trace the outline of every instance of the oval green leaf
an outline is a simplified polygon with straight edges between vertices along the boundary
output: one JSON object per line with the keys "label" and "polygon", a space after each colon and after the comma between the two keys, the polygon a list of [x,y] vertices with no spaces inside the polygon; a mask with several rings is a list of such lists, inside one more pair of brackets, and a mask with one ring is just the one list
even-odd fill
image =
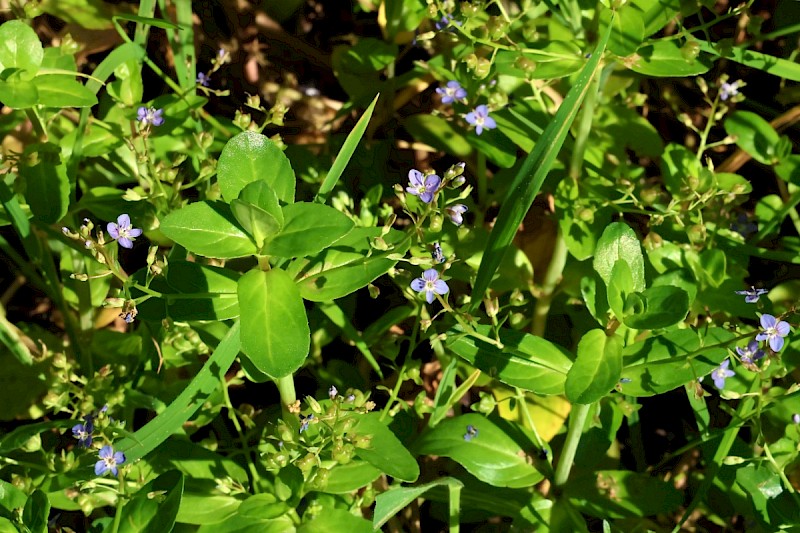
{"label": "oval green leaf", "polygon": [[643,292],[637,294],[644,300],[644,311],[623,318],[623,322],[629,327],[640,330],[665,328],[676,324],[685,318],[689,310],[689,295],[682,288],[671,286],[659,286],[649,288]]}
{"label": "oval green leaf", "polygon": [[37,88],[38,92],[38,104],[44,106],[57,108],[76,107],[90,107],[96,105],[98,101],[96,96],[92,91],[76,80],[72,76],[58,75],[44,75],[42,76],[37,76],[33,81]]}
{"label": "oval green leaf", "polygon": [[17,69],[21,70],[19,78],[26,80],[32,79],[41,66],[44,54],[42,45],[36,33],[30,26],[19,20],[11,20],[0,25],[0,71],[8,69]]}
{"label": "oval green leaf", "polygon": [[410,245],[410,241],[403,232],[392,230],[382,238],[392,249],[378,254],[370,245],[370,241],[381,234],[381,228],[355,228],[333,246],[313,257],[306,259],[298,259],[291,263],[288,269],[296,279],[303,298],[314,302],[329,301],[343,297],[367,285],[390,270],[397,262],[392,256],[405,254]]}
{"label": "oval green leaf", "polygon": [[721,327],[705,329],[702,334],[690,329],[673,331],[663,335],[649,338],[626,347],[623,351],[623,369],[621,377],[627,381],[620,386],[623,393],[632,396],[651,396],[669,391],[712,372],[728,355],[727,347],[734,338],[734,334]]}
{"label": "oval green leaf", "polygon": [[290,276],[282,269],[273,269],[267,272],[253,269],[241,277],[238,283],[239,304],[241,316],[241,329],[240,336],[242,351],[256,368],[274,378],[281,378],[291,374],[301,367],[309,352],[310,344],[310,331],[303,301],[299,290]]}
{"label": "oval green leaf", "polygon": [[730,135],[735,136],[737,146],[749,154],[759,162],[769,165],[777,163],[775,149],[780,140],[780,136],[770,124],[770,123],[757,114],[749,111],[735,111],[724,122],[725,131]]}
{"label": "oval green leaf", "polygon": [[702,53],[694,59],[688,59],[684,57],[680,45],[674,40],[660,40],[653,43],[640,47],[632,58],[627,58],[625,66],[640,74],[656,77],[688,77],[705,73],[711,68],[713,61],[709,55]]}
{"label": "oval green leaf", "polygon": [[584,334],[579,343],[577,351],[577,358],[568,373],[565,385],[565,393],[568,400],[574,404],[588,404],[596,402],[608,394],[615,386],[619,380],[622,369],[622,339],[616,335],[608,336],[602,329],[593,329]]}
{"label": "oval green leaf", "polygon": [[416,481],[420,474],[419,466],[413,456],[395,435],[380,419],[380,413],[370,413],[359,418],[357,423],[352,430],[353,434],[372,436],[368,448],[356,448],[356,455],[388,475],[401,481],[412,482]]}
{"label": "oval green leaf", "polygon": [[[491,420],[475,412],[445,420],[435,428],[424,433],[415,444],[415,453],[449,457],[463,466],[469,472],[480,480],[493,486],[517,488],[530,487],[543,479],[544,475],[534,468],[530,462],[528,455],[536,446],[521,428],[502,419]],[[468,424],[477,429],[477,434],[467,442],[464,438]]]}
{"label": "oval green leaf", "polygon": [[182,473],[176,470],[170,470],[144,485],[122,509],[122,517],[119,529],[119,533],[139,533],[159,531],[172,531],[178,512],[184,489],[184,478]]}
{"label": "oval green leaf", "polygon": [[639,241],[635,233],[626,223],[616,222],[609,225],[604,231],[596,247],[593,266],[608,288],[611,282],[613,266],[620,259],[628,264],[632,278],[633,284],[630,290],[642,292],[645,288],[644,261]]}
{"label": "oval green leaf", "polygon": [[220,156],[217,167],[218,181],[223,198],[230,201],[237,198],[244,187],[250,183],[260,180],[266,181],[274,190],[281,201],[288,203],[294,202],[296,178],[290,162],[281,149],[267,137],[259,133],[249,131],[240,133],[228,141]]}
{"label": "oval green leaf", "polygon": [[160,229],[166,236],[190,251],[207,257],[224,258],[232,258],[252,255],[257,252],[256,245],[240,226],[234,217],[228,205],[221,202],[206,202],[193,203],[167,215],[161,224]]}
{"label": "oval green leaf", "polygon": [[265,249],[265,254],[283,257],[302,257],[315,254],[335,243],[347,234],[354,227],[354,222],[341,212],[331,207],[314,203],[301,202],[283,207],[284,225],[280,233],[269,242]]}
{"label": "oval green leaf", "polygon": [[[471,336],[457,326],[448,332],[447,345],[453,352],[487,374],[506,384],[539,394],[563,394],[567,374],[572,364],[566,350],[540,337],[509,329],[501,329],[498,336],[503,348]],[[476,332],[485,337],[493,338],[492,326],[476,326]]]}

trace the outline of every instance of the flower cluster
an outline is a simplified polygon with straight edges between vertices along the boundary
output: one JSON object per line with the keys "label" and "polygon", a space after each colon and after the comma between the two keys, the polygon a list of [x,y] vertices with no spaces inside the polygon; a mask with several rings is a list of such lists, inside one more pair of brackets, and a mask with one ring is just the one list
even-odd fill
{"label": "flower cluster", "polygon": [[[788,336],[791,331],[791,327],[789,323],[779,319],[772,315],[764,313],[759,318],[761,330],[756,335],[754,340],[749,341],[746,347],[736,347],[736,352],[742,364],[751,370],[757,370],[756,362],[765,357],[765,352],[759,342],[765,342],[764,348],[768,347],[774,352],[779,352],[785,344],[784,338]],[[734,371],[729,368],[731,360],[725,359],[711,374],[713,380],[716,387],[721,390],[724,388],[726,379],[735,375]],[[737,294],[745,296],[745,303],[757,303],[760,297],[768,292],[764,289],[757,289],[753,287],[747,290],[735,291]]]}
{"label": "flower cluster", "polygon": [[161,126],[164,122],[163,109],[158,109],[151,107],[140,106],[137,111],[137,119],[144,127],[152,125],[156,127]]}

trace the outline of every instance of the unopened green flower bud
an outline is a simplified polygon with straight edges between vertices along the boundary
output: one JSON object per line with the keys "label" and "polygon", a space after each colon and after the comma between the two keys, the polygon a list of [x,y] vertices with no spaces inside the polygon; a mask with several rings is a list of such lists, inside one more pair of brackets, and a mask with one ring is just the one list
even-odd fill
{"label": "unopened green flower bud", "polygon": [[640,194],[640,198],[642,202],[646,205],[651,205],[655,203],[659,199],[660,193],[660,189],[657,187],[649,187],[642,190]]}
{"label": "unopened green flower bud", "polygon": [[441,214],[437,213],[430,216],[429,230],[434,233],[437,233],[441,232],[443,224],[443,218]]}
{"label": "unopened green flower bud", "polygon": [[496,401],[493,395],[485,392],[481,392],[480,395],[481,398],[477,406],[477,411],[484,414],[488,415],[493,412],[496,406]]}
{"label": "unopened green flower bud", "polygon": [[706,237],[706,231],[705,227],[701,224],[697,224],[688,228],[687,235],[690,241],[695,244],[704,242]]}
{"label": "unopened green flower bud", "polygon": [[477,5],[470,2],[462,2],[460,5],[460,10],[462,14],[466,17],[474,16],[474,15],[478,14],[481,10],[480,6]]}
{"label": "unopened green flower bud", "polygon": [[477,66],[478,62],[478,58],[474,53],[467,56],[464,61],[465,61],[466,65],[469,70],[473,70],[478,67]]}
{"label": "unopened green flower bud", "polygon": [[322,409],[320,405],[315,398],[314,398],[310,396],[306,396],[306,401],[311,409],[316,415],[320,415],[322,413]]}
{"label": "unopened green flower bud", "polygon": [[695,59],[699,56],[700,52],[700,45],[697,41],[693,40],[688,40],[681,48],[681,54],[683,58],[690,62],[694,62]]}
{"label": "unopened green flower bud", "polygon": [[306,456],[298,460],[295,464],[306,476],[309,474],[316,464],[316,459],[313,453],[308,453]]}
{"label": "unopened green flower bud", "polygon": [[355,448],[352,444],[348,443],[338,442],[333,447],[332,452],[332,459],[343,465],[349,463],[352,459],[354,455]]}
{"label": "unopened green flower bud", "polygon": [[249,129],[252,120],[250,115],[246,113],[243,113],[238,109],[235,114],[234,123],[236,126],[243,130]]}
{"label": "unopened green flower bud", "polygon": [[590,223],[594,222],[594,211],[588,207],[585,207],[578,209],[576,214],[578,219],[585,222]]}
{"label": "unopened green flower bud", "polygon": [[261,108],[260,95],[248,95],[245,105],[248,107],[259,110]]}
{"label": "unopened green flower bud", "polygon": [[491,62],[485,58],[481,58],[477,60],[477,64],[474,70],[475,76],[480,79],[482,79],[489,75],[491,68]]}

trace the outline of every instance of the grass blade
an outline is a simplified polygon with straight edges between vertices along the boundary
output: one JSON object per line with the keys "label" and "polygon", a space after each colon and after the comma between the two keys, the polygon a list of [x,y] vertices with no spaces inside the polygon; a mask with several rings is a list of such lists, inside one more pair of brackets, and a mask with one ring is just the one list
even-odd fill
{"label": "grass blade", "polygon": [[341,176],[365,132],[372,115],[380,94],[378,94],[373,100],[347,137],[333,164],[320,187],[319,191],[315,197],[315,201],[324,203],[328,194],[332,191],[335,185]]}
{"label": "grass blade", "polygon": [[219,386],[222,378],[239,352],[239,325],[238,320],[230,329],[198,374],[176,399],[159,415],[137,431],[133,436],[124,438],[116,444],[115,448],[124,452],[128,461],[133,462],[146,455],[179,430]]}
{"label": "grass blade", "polygon": [[591,80],[598,74],[602,54],[609,39],[611,25],[609,25],[589,60],[586,64],[555,115],[536,144],[533,150],[525,159],[502,205],[482,259],[473,288],[469,311],[474,310],[480,302],[506,251],[513,239],[519,226],[539,191],[565,140],[570,127],[576,116],[582,102],[589,89]]}

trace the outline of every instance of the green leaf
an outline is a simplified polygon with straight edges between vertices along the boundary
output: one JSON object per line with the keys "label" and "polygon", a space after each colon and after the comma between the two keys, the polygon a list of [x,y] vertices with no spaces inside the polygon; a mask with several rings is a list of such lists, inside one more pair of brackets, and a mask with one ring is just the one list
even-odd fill
{"label": "green leaf", "polygon": [[334,300],[347,295],[367,285],[396,265],[397,260],[389,257],[396,255],[403,256],[411,244],[403,232],[392,230],[384,237],[385,242],[395,247],[385,252],[376,252],[370,245],[370,240],[381,235],[381,228],[355,228],[331,247],[313,257],[298,259],[292,262],[287,269],[296,279],[303,298],[315,302]]}
{"label": "green leaf", "polygon": [[193,203],[171,213],[164,218],[161,224],[160,229],[166,236],[190,251],[207,257],[226,258],[242,257],[255,254],[257,250],[255,244],[239,225],[232,214],[229,206],[221,202],[210,202],[206,201]]}
{"label": "green leaf", "polygon": [[282,223],[271,214],[264,210],[247,202],[237,199],[231,202],[230,207],[233,214],[236,219],[241,225],[245,231],[252,235],[257,247],[261,249],[265,243],[273,238],[279,233],[282,228]]}
{"label": "green leaf", "polygon": [[185,29],[178,25],[167,20],[124,13],[122,14],[116,15],[112,18],[115,22],[121,20],[135,22],[139,24],[144,24],[164,29],[172,29],[176,30]]}
{"label": "green leaf", "polygon": [[[528,453],[536,447],[528,436],[521,428],[502,419],[493,420],[476,413],[471,413],[443,420],[437,427],[422,434],[415,444],[415,452],[421,455],[432,455],[449,457],[463,466],[470,473],[482,481],[494,486],[515,488],[530,487],[545,478],[529,461]],[[467,442],[464,437],[468,425],[473,426],[479,433]]]}
{"label": "green leaf", "polygon": [[320,492],[332,494],[347,494],[371,484],[374,481],[381,476],[382,471],[368,462],[364,461],[355,460],[343,465],[338,465],[330,470],[327,483]]}
{"label": "green leaf", "polygon": [[630,269],[633,283],[631,289],[638,292],[643,291],[645,287],[644,262],[639,241],[635,233],[626,223],[616,222],[609,225],[604,231],[597,245],[593,263],[594,269],[609,287],[611,276],[615,263],[619,260],[625,261]]}
{"label": "green leaf", "polygon": [[43,106],[59,108],[77,107],[77,108],[94,106],[98,102],[95,94],[81,83],[75,80],[73,76],[57,75],[42,75],[32,79],[38,90],[38,104]]}
{"label": "green leaf", "polygon": [[[237,290],[238,273],[229,269],[204,265],[194,262],[176,260],[169,263],[166,276],[152,279],[149,288],[162,294],[162,297],[152,297],[137,305],[140,318],[148,320],[161,320],[168,317],[177,321],[214,320],[225,320],[239,317]],[[145,268],[134,275],[138,282],[143,282],[147,272]],[[137,298],[145,295],[134,288],[132,296]]]}
{"label": "green leaf", "polygon": [[267,137],[259,133],[249,131],[240,133],[227,142],[220,156],[217,167],[218,181],[223,198],[230,202],[238,197],[243,188],[250,183],[260,180],[266,181],[275,192],[281,201],[287,203],[294,202],[296,178],[290,162],[281,149]]}
{"label": "green leaf", "polygon": [[[527,48],[524,52],[500,50],[497,54],[495,64],[498,74],[505,76],[511,76],[520,78],[541,79],[555,79],[565,77],[579,71],[584,65],[586,60],[583,51],[575,42],[556,40],[554,41],[543,41],[535,44],[536,48]],[[521,56],[535,66],[532,71],[520,69],[518,61]],[[598,49],[594,52],[602,54],[602,49]]]}
{"label": "green leaf", "polygon": [[[5,455],[24,446],[27,441],[36,436],[54,429],[70,428],[75,425],[75,420],[55,420],[51,421],[22,425],[7,433],[0,437],[0,454]],[[0,485],[0,494],[3,488]],[[0,496],[0,504],[2,504],[2,499]]]}
{"label": "green leaf", "polygon": [[309,256],[319,252],[335,243],[347,234],[354,226],[353,221],[341,212],[331,207],[314,203],[300,202],[283,207],[284,224],[283,229],[266,245],[265,254],[289,258]]}
{"label": "green leaf", "polygon": [[316,195],[315,200],[323,204],[327,196],[333,189],[340,178],[350,160],[366,130],[380,95],[378,93],[348,135],[331,167],[325,177]]}
{"label": "green leaf", "polygon": [[440,486],[455,487],[464,487],[463,483],[457,479],[449,477],[444,477],[432,482],[412,487],[396,487],[380,494],[376,498],[376,503],[373,517],[372,528],[378,530],[395,515],[418,498],[422,497],[427,491],[434,487]]}
{"label": "green leaf", "polygon": [[35,106],[38,102],[38,92],[34,81],[13,79],[8,81],[4,81],[0,80],[0,102],[13,109],[25,109]]}
{"label": "green leaf", "polygon": [[685,57],[680,44],[674,40],[659,40],[641,47],[637,51],[633,61],[626,61],[625,65],[633,71],[647,76],[660,77],[685,77],[694,76],[705,73],[711,68],[713,61],[707,54],[702,53],[693,59]]}
{"label": "green leaf", "polygon": [[20,166],[20,175],[24,178],[26,185],[26,200],[36,218],[48,224],[56,223],[67,213],[69,206],[70,185],[65,166],[59,162],[57,155],[54,161],[44,160],[33,166]]}
{"label": "green leaf", "polygon": [[599,69],[601,58],[611,31],[606,31],[555,115],[536,144],[533,151],[527,156],[513,182],[498,215],[474,283],[468,310],[474,310],[481,301],[505,252],[509,247],[521,223],[554,163],[591,82]]}
{"label": "green leaf", "polygon": [[25,506],[27,499],[26,494],[18,488],[12,484],[3,480],[0,480],[0,507],[1,507],[10,512],[17,509],[21,509]]}
{"label": "green leaf", "polygon": [[324,512],[317,515],[311,520],[300,525],[297,530],[297,533],[325,533],[336,532],[359,533],[373,533],[373,528],[372,523],[344,509],[328,508]]}
{"label": "green leaf", "polygon": [[197,533],[291,533],[295,531],[294,525],[292,521],[288,516],[272,519],[262,519],[239,515],[238,513],[223,522],[211,524],[206,524],[197,530]]}
{"label": "green leaf", "polygon": [[122,44],[111,51],[100,63],[92,73],[92,78],[88,79],[85,87],[95,94],[103,87],[103,83],[114,73],[119,66],[129,61],[135,64],[139,64],[147,53],[142,47],[132,42],[128,42]]}
{"label": "green leaf", "polygon": [[227,521],[236,515],[237,510],[243,499],[242,495],[234,496],[220,493],[216,488],[217,482],[210,480],[196,481],[187,476],[185,482],[185,488],[176,520],[178,523],[199,525],[212,524],[216,525]]}
{"label": "green leaf", "polygon": [[409,451],[388,427],[380,420],[381,414],[377,412],[358,417],[358,421],[352,430],[352,434],[363,435],[370,435],[371,439],[367,448],[356,448],[356,456],[368,462],[386,474],[401,481],[412,482],[416,481],[420,473],[417,462]]}
{"label": "green leaf", "polygon": [[[506,384],[540,394],[563,394],[566,377],[572,363],[566,350],[542,338],[514,330],[503,328],[499,330],[499,339],[503,347],[498,346],[471,336],[458,326],[449,331],[446,343],[449,349],[478,369]],[[492,326],[476,326],[475,331],[482,336],[493,338]]]}
{"label": "green leaf", "polygon": [[249,184],[242,189],[238,197],[238,200],[245,202],[262,210],[271,216],[276,221],[281,229],[284,224],[284,216],[277,195],[272,187],[266,181],[260,180]]}
{"label": "green leaf", "polygon": [[[623,322],[629,327],[640,330],[665,328],[678,323],[685,318],[689,310],[689,295],[682,288],[671,286],[650,287],[641,293],[635,293],[637,297],[641,298],[643,306],[642,310],[631,315],[623,316]],[[626,301],[626,306],[631,303]]]}
{"label": "green leaf", "polygon": [[617,318],[621,320],[626,314],[626,305],[628,298],[635,294],[639,294],[633,289],[634,283],[630,268],[627,262],[619,258],[614,264],[606,292],[609,306]]}
{"label": "green leaf", "polygon": [[771,165],[779,162],[776,157],[775,148],[780,140],[780,136],[768,122],[755,113],[747,111],[736,111],[727,117],[724,123],[726,134],[735,136],[737,146],[749,154],[758,161],[764,164]]}
{"label": "green leaf", "polygon": [[178,512],[184,489],[184,478],[182,472],[171,470],[159,476],[142,487],[121,510],[122,516],[119,529],[119,533],[162,532],[172,531]]}
{"label": "green leaf", "polygon": [[425,113],[407,116],[402,123],[404,127],[414,139],[457,157],[465,158],[472,154],[473,150],[472,146],[462,134],[457,131],[453,124],[441,117]]}
{"label": "green leaf", "polygon": [[623,470],[599,470],[589,476],[577,477],[570,481],[564,488],[564,496],[586,513],[601,518],[621,518],[650,516],[673,512],[682,504],[682,493],[671,484],[649,475]]}
{"label": "green leaf", "polygon": [[235,322],[201,370],[165,410],[132,435],[116,443],[115,448],[125,453],[128,462],[132,463],[148,454],[173,434],[181,431],[183,425],[208,399],[218,388],[222,379],[238,353],[240,348],[239,335],[239,324]]}
{"label": "green leaf", "polygon": [[[468,142],[487,157],[490,161],[502,168],[511,168],[516,162],[517,149],[515,144],[499,130],[495,129],[489,130],[485,128],[481,135],[477,135],[474,131],[470,131],[467,137]],[[448,149],[448,153],[453,153]]]}
{"label": "green leaf", "polygon": [[615,11],[608,9],[602,9],[600,13],[600,23],[598,31],[603,32],[609,25],[613,28],[607,47],[611,52],[619,56],[628,56],[634,53],[641,44],[645,36],[645,27],[641,11],[634,5],[627,3]]}
{"label": "green leaf", "polygon": [[719,327],[706,329],[702,333],[689,329],[672,331],[663,335],[652,337],[625,347],[623,351],[623,365],[622,378],[631,381],[621,385],[621,393],[632,396],[651,396],[664,393],[711,373],[728,355],[727,347],[735,337],[733,333]]}
{"label": "green leaf", "polygon": [[[28,80],[33,78],[41,66],[44,54],[42,45],[36,33],[30,26],[19,20],[11,20],[0,25],[0,72],[9,69],[19,69],[19,79]],[[3,79],[8,79],[7,75],[3,73]]]}
{"label": "green leaf", "polygon": [[800,64],[795,62],[740,47],[725,48],[721,50],[713,44],[702,40],[697,40],[702,51],[717,57],[723,57],[739,63],[743,65],[763,71],[778,77],[787,79],[793,81],[800,81]]}
{"label": "green leaf", "polygon": [[591,404],[601,399],[612,391],[619,380],[622,368],[622,339],[617,335],[607,336],[604,330],[598,329],[593,329],[584,334],[578,345],[577,352],[577,359],[570,369],[565,384],[565,393],[568,400],[574,404]]}
{"label": "green leaf", "polygon": [[30,533],[48,533],[48,522],[51,505],[46,494],[40,490],[36,489],[29,497],[24,507],[22,517],[23,522]]}
{"label": "green leaf", "polygon": [[240,278],[238,284],[239,304],[241,315],[241,341],[242,351],[256,368],[274,378],[281,378],[291,374],[301,367],[309,352],[310,344],[310,331],[303,301],[299,290],[290,276],[283,270],[275,268],[269,271],[251,270]]}
{"label": "green leaf", "polygon": [[237,513],[241,516],[256,519],[270,519],[279,517],[286,514],[289,508],[286,502],[278,500],[274,494],[265,493],[263,494],[258,494],[248,497],[238,508]]}
{"label": "green leaf", "polygon": [[631,0],[631,4],[638,7],[642,13],[642,18],[645,24],[645,36],[652,35],[665,26],[680,12],[681,4],[680,0]]}

